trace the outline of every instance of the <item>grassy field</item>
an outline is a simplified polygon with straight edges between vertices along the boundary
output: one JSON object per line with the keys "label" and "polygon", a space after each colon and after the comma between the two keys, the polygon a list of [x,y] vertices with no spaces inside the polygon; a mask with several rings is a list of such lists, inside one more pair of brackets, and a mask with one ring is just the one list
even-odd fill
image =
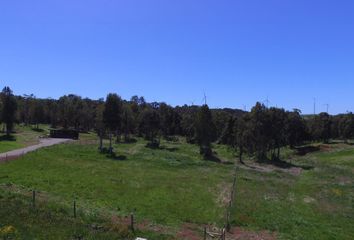
{"label": "grassy field", "polygon": [[240,170],[238,178],[238,192],[233,214],[233,224],[254,230],[261,230],[265,229],[276,232],[280,239],[354,239],[354,207],[353,203],[354,195],[354,147],[340,144],[333,145],[322,145],[326,147],[320,151],[301,157],[295,157],[290,161],[296,165],[301,166],[308,170],[299,169],[291,174],[285,171],[264,172],[248,170]]}
{"label": "grassy field", "polygon": [[[153,239],[172,239],[186,223],[200,227],[204,224],[213,224],[221,226],[224,222],[225,208],[232,181],[233,165],[216,163],[202,160],[198,153],[198,147],[187,144],[182,140],[178,142],[163,142],[161,149],[150,149],[145,147],[146,142],[140,139],[136,143],[115,145],[117,157],[111,158],[97,152],[96,135],[87,133],[76,144],[65,144],[39,150],[22,157],[18,160],[0,165],[0,210],[0,227],[13,225],[19,236],[39,236],[40,239],[61,238],[67,239],[80,234],[87,239],[103,239],[126,234],[121,228],[111,227],[116,224],[112,219],[124,217],[134,211],[137,221],[142,225],[147,226],[142,236],[149,236]],[[267,230],[273,232],[280,239],[352,239],[354,235],[352,226],[354,225],[353,202],[354,147],[340,144],[327,145],[322,150],[302,157],[296,156],[289,150],[283,152],[295,166],[286,169],[265,165],[257,165],[258,168],[238,166],[236,201],[231,215],[233,225],[251,232]],[[30,192],[33,188],[40,191],[39,197],[43,203],[42,210],[35,212],[29,210]],[[225,146],[216,146],[215,150],[221,160],[233,160],[232,153]],[[70,207],[74,199],[76,199],[81,218],[73,220],[70,216]],[[88,227],[94,224],[103,225],[107,231],[97,232]],[[52,215],[48,222],[48,214],[51,208]],[[41,222],[46,222],[44,231]],[[152,236],[153,231],[160,233]],[[56,225],[61,226],[59,231]],[[21,213],[16,213],[15,208]]]}
{"label": "grassy field", "polygon": [[[154,150],[145,147],[146,142],[141,140],[133,144],[120,144],[115,146],[117,150],[117,158],[111,158],[97,152],[97,144],[89,144],[91,136],[85,136],[83,142],[74,144],[65,144],[43,149],[29,154],[15,161],[0,165],[0,184],[11,184],[11,188],[18,192],[25,192],[30,189],[39,190],[45,199],[63,204],[69,203],[76,199],[79,206],[88,213],[97,212],[122,216],[134,212],[138,221],[144,220],[152,224],[168,226],[175,230],[185,222],[200,224],[209,223],[222,224],[225,211],[223,202],[218,200],[220,194],[229,189],[231,183],[232,165],[203,161],[199,155],[197,147],[183,143],[171,143],[164,142],[161,149]],[[219,147],[220,152],[228,153],[223,147]]]}
{"label": "grassy field", "polygon": [[1,153],[28,146],[33,145],[38,143],[38,137],[41,136],[48,134],[48,126],[44,125],[40,125],[39,131],[34,129],[30,126],[16,125],[15,129],[15,133],[8,137],[4,134],[0,132],[0,153]]}

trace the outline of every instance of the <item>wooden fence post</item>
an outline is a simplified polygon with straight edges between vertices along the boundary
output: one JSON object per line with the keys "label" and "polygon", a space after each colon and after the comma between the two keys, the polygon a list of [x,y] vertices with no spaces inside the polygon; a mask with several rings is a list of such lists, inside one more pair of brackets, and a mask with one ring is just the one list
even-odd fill
{"label": "wooden fence post", "polygon": [[36,195],[36,191],[34,189],[32,192],[32,207],[35,208]]}
{"label": "wooden fence post", "polygon": [[206,240],[207,236],[207,228],[208,227],[204,226],[204,238],[202,239]]}
{"label": "wooden fence post", "polygon": [[131,228],[131,229],[134,233],[134,215],[135,214],[131,213],[130,218],[131,222],[130,220]]}
{"label": "wooden fence post", "polygon": [[73,208],[74,217],[75,219],[77,215],[76,214],[76,202],[74,199]]}

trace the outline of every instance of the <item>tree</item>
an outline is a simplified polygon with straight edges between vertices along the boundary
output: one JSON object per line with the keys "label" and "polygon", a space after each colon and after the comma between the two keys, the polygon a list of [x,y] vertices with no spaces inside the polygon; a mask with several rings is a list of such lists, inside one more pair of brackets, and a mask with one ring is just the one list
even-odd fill
{"label": "tree", "polygon": [[124,133],[124,140],[125,142],[129,142],[130,138],[130,134],[134,132],[135,126],[135,121],[134,117],[133,112],[130,105],[129,104],[125,104],[123,105],[122,122],[122,130]]}
{"label": "tree", "polygon": [[180,115],[175,111],[173,107],[170,106],[165,103],[160,103],[159,106],[159,112],[161,120],[161,129],[163,136],[163,137],[167,139],[169,135],[170,136],[175,135],[180,133],[180,129],[181,119]]}
{"label": "tree", "polygon": [[198,110],[197,106],[192,106],[190,107],[186,105],[185,105],[181,107],[176,107],[176,112],[181,116],[180,125],[181,130],[180,130],[182,135],[186,137],[187,144],[188,143],[192,144],[196,143],[196,125],[196,121],[195,121]]}
{"label": "tree", "polygon": [[121,124],[122,102],[121,98],[116,94],[111,93],[107,95],[107,96],[105,104],[105,108],[103,112],[103,121],[106,127],[109,131],[109,135],[110,143],[109,151],[111,154],[113,149],[112,146],[112,135],[117,132],[120,128]]}
{"label": "tree", "polygon": [[352,113],[348,113],[341,117],[339,121],[339,133],[340,137],[344,139],[345,142],[347,142],[349,138],[350,139],[354,138],[354,114]]}
{"label": "tree", "polygon": [[44,108],[42,102],[39,100],[34,99],[32,105],[31,103],[30,114],[31,123],[35,125],[37,130],[39,129],[39,123],[43,122],[44,118]]}
{"label": "tree", "polygon": [[253,134],[252,129],[250,126],[251,121],[250,120],[250,114],[245,114],[237,120],[236,124],[234,126],[234,141],[233,146],[238,150],[239,156],[239,161],[241,164],[245,164],[243,160],[243,156],[245,152],[250,153],[254,152],[253,151],[253,143],[252,145],[253,138]]}
{"label": "tree", "polygon": [[268,120],[269,120],[267,124],[269,128],[267,132],[270,140],[269,150],[271,151],[271,159],[274,160],[279,160],[280,158],[280,148],[286,146],[287,142],[286,132],[286,128],[287,114],[284,109],[276,108],[272,107],[266,110],[268,114]]}
{"label": "tree", "polygon": [[325,143],[328,143],[330,138],[331,138],[331,118],[329,114],[327,113],[319,113],[321,114],[315,116],[314,118],[310,120],[309,124],[310,124],[311,135],[314,141],[321,141]]}
{"label": "tree", "polygon": [[234,146],[236,142],[235,142],[237,130],[237,125],[236,127],[237,121],[237,119],[233,117],[229,117],[229,119],[227,122],[227,123],[218,140],[218,143],[227,145],[233,147],[235,147]]}
{"label": "tree", "polygon": [[271,141],[270,135],[272,130],[271,127],[271,122],[268,114],[267,113],[267,108],[262,104],[257,102],[255,106],[252,109],[250,113],[250,119],[249,126],[251,133],[253,141],[250,142],[252,145],[248,148],[256,153],[257,160],[262,161],[267,159],[267,152],[269,148]]}
{"label": "tree", "polygon": [[140,128],[144,134],[146,139],[150,141],[149,145],[147,146],[154,147],[159,147],[160,142],[158,138],[156,137],[159,135],[160,127],[160,116],[156,109],[146,108],[142,113],[140,119]]}
{"label": "tree", "polygon": [[287,144],[289,144],[290,148],[294,148],[294,146],[301,144],[307,139],[308,134],[305,120],[303,119],[301,115],[301,111],[297,109],[294,109],[293,112],[289,112],[287,115],[285,133],[286,131]]}
{"label": "tree", "polygon": [[17,103],[12,91],[9,87],[4,87],[1,94],[2,107],[1,116],[2,122],[4,122],[6,126],[6,134],[9,135],[11,134],[15,120],[16,113],[17,107]]}
{"label": "tree", "polygon": [[80,105],[82,100],[81,97],[73,94],[69,94],[71,95],[66,95],[59,98],[58,102],[59,114],[58,113],[60,123],[64,128],[68,128],[72,127],[78,130],[79,130],[80,120],[80,114],[79,116],[80,110]]}
{"label": "tree", "polygon": [[95,116],[95,125],[96,131],[99,137],[99,149],[102,153],[103,147],[103,137],[105,133],[105,126],[103,116],[104,111],[105,107],[104,103],[102,102],[97,106]]}
{"label": "tree", "polygon": [[211,145],[212,141],[215,139],[216,133],[215,125],[214,125],[211,112],[208,106],[205,103],[199,110],[196,120],[196,139],[198,143],[200,148],[200,153],[205,157],[203,158],[208,158],[212,156],[212,152]]}

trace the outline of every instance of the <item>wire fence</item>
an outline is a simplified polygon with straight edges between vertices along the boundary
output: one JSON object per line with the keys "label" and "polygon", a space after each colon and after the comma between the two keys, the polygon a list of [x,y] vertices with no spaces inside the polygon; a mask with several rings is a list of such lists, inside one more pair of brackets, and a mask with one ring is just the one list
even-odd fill
{"label": "wire fence", "polygon": [[[237,165],[235,162],[235,167],[233,177],[233,182],[230,193],[230,199],[226,207],[225,222],[224,228],[218,229],[214,227],[204,227],[204,231],[203,238],[205,240],[211,239],[215,239],[226,240],[226,232],[230,232],[231,228],[231,214],[234,204],[236,192],[237,172]],[[0,157],[0,164],[3,162],[7,162],[18,158],[26,154],[23,152],[20,154],[10,154],[12,155],[6,154]],[[135,228],[136,228],[135,223],[135,217],[133,213],[130,216],[129,225],[129,229],[134,232]],[[72,203],[72,217],[77,218],[77,212],[78,206],[77,201],[74,200]],[[32,191],[32,208],[36,208],[37,195],[37,191]]]}
{"label": "wire fence", "polygon": [[[44,217],[46,220],[48,216],[54,216],[58,213],[58,217],[64,216],[78,223],[82,223],[85,222],[84,226],[91,230],[102,232],[116,232],[120,234],[122,230],[124,235],[128,232],[135,233],[139,230],[146,230],[140,228],[136,221],[136,216],[134,212],[125,215],[125,217],[118,217],[111,221],[106,223],[102,223],[102,220],[106,220],[108,211],[104,211],[92,208],[81,202],[76,200],[69,201],[58,197],[49,197],[43,192],[36,190],[29,191],[21,188],[17,189],[12,184],[0,185],[0,188],[5,192],[21,196],[22,201],[27,205],[31,213],[41,213],[34,217]],[[82,238],[75,237],[72,239],[80,239]],[[112,212],[108,213],[112,215]]]}
{"label": "wire fence", "polygon": [[26,154],[24,151],[18,154],[0,154],[0,163],[5,162],[7,162],[18,158]]}

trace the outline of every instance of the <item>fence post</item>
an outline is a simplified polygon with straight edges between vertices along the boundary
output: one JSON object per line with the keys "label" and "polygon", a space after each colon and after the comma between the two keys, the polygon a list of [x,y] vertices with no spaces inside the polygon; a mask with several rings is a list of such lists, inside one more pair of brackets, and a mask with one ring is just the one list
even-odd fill
{"label": "fence post", "polygon": [[[227,216],[226,229],[228,232],[231,230],[230,219],[231,211],[231,207],[227,213]],[[231,203],[230,204],[231,206]]]}
{"label": "fence post", "polygon": [[207,229],[205,225],[204,228],[204,238],[202,239],[206,240],[207,236]]}
{"label": "fence post", "polygon": [[77,215],[76,214],[76,202],[74,199],[73,208],[74,217],[75,219]]}
{"label": "fence post", "polygon": [[36,196],[36,192],[34,189],[32,192],[32,205],[34,209],[35,207]]}
{"label": "fence post", "polygon": [[130,217],[131,223],[130,221],[131,227],[131,229],[134,233],[134,215],[135,214],[131,213]]}

